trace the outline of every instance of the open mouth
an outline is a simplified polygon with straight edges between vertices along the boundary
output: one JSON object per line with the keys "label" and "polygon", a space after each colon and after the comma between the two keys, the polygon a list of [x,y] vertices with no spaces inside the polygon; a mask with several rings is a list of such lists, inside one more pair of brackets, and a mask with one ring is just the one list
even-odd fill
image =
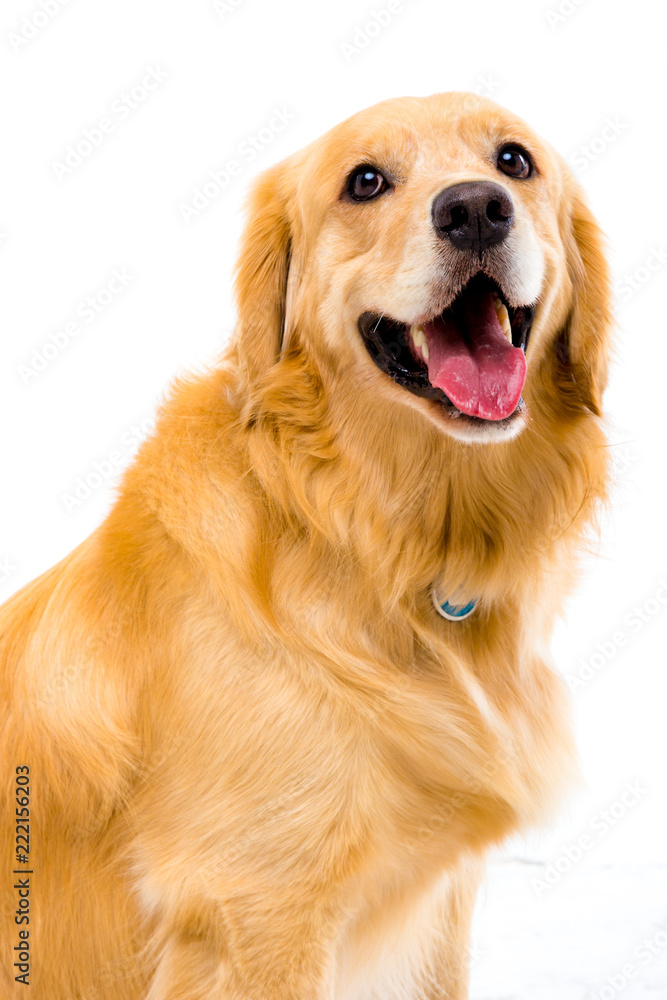
{"label": "open mouth", "polygon": [[376,364],[398,384],[416,395],[441,404],[451,416],[465,415],[475,420],[500,421],[510,418],[523,407],[522,393],[527,371],[525,354],[534,315],[534,306],[510,306],[497,282],[479,272],[464,286],[450,306],[439,315],[423,323],[410,325],[368,312],[359,317],[358,326],[369,353]]}

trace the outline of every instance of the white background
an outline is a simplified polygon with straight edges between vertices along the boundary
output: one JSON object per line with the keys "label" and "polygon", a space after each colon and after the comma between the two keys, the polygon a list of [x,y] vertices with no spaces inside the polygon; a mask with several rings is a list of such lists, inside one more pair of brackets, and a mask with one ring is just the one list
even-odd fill
{"label": "white background", "polygon": [[[0,600],[62,557],[99,524],[114,498],[110,465],[125,466],[171,377],[212,362],[234,326],[231,277],[247,188],[255,175],[355,111],[386,97],[457,89],[482,92],[516,112],[569,158],[607,235],[617,291],[617,348],[606,403],[617,482],[603,534],[553,646],[559,669],[573,677],[593,661],[592,675],[573,695],[585,788],[572,798],[556,829],[509,844],[506,855],[533,862],[496,869],[478,927],[497,909],[509,979],[503,996],[596,996],[643,937],[667,925],[664,872],[667,855],[665,620],[667,593],[664,446],[665,366],[664,277],[667,272],[663,43],[661,27],[648,0],[566,0],[445,4],[439,0],[393,0],[393,13],[366,27],[389,3],[210,0],[68,0],[12,0],[4,0],[0,17],[1,169],[0,240],[1,417]],[[667,996],[667,961],[662,951],[622,993],[626,997]],[[565,925],[570,938],[581,943],[584,927],[611,950],[583,962],[577,983],[567,980]],[[474,996],[498,997],[499,960],[484,946],[474,968]],[[531,885],[569,852],[583,833],[594,843],[546,892]],[[526,994],[526,955],[540,952],[529,936],[542,919],[555,935]],[[231,158],[242,164],[225,189],[210,187],[198,215],[182,209]],[[112,128],[79,164],[62,170],[68,151],[107,118]],[[126,273],[127,286],[104,306],[104,291],[114,270]],[[633,805],[617,805],[628,781],[641,789]],[[80,304],[92,294],[101,312],[89,323]],[[54,335],[60,343],[38,372],[36,359]],[[508,928],[505,904],[527,892],[527,907],[514,907]],[[288,121],[280,131],[266,132],[277,108]],[[612,808],[615,822],[604,834],[599,810]],[[81,502],[71,500],[83,479],[94,484]],[[521,922],[529,943],[512,957]],[[73,321],[79,332],[66,343],[62,331]],[[135,91],[151,70],[153,91]],[[259,133],[263,137],[253,157],[246,151]]]}

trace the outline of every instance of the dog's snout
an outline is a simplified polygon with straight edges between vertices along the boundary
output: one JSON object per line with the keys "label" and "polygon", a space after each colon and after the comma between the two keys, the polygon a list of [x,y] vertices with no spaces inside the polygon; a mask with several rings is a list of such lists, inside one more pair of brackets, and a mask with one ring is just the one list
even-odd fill
{"label": "dog's snout", "polygon": [[509,233],[514,221],[514,206],[510,194],[498,184],[484,181],[474,181],[456,184],[441,191],[433,201],[432,212],[433,225],[441,238],[450,240],[459,250],[471,250],[478,253],[503,241]]}

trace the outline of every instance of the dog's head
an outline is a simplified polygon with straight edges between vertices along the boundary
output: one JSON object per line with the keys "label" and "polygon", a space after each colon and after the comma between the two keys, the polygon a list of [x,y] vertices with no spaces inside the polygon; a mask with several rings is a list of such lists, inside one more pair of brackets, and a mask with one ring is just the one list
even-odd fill
{"label": "dog's head", "polygon": [[469,94],[453,93],[388,101],[357,114],[264,175],[255,187],[236,280],[240,319],[235,347],[249,382],[257,381],[297,344],[314,355],[334,397],[341,385],[399,421],[409,406],[450,436],[467,441],[491,442],[516,436],[532,412],[599,412],[606,377],[609,285],[597,227],[565,163],[521,121],[490,101]]}

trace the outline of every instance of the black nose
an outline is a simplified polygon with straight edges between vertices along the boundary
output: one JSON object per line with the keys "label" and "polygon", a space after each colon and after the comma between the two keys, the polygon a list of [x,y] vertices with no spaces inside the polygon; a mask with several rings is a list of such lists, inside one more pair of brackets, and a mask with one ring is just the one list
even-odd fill
{"label": "black nose", "polygon": [[514,220],[514,205],[508,192],[498,184],[482,181],[459,183],[443,190],[434,199],[432,210],[433,224],[439,236],[450,240],[458,249],[471,250],[479,254],[484,250],[503,241],[509,232]]}

